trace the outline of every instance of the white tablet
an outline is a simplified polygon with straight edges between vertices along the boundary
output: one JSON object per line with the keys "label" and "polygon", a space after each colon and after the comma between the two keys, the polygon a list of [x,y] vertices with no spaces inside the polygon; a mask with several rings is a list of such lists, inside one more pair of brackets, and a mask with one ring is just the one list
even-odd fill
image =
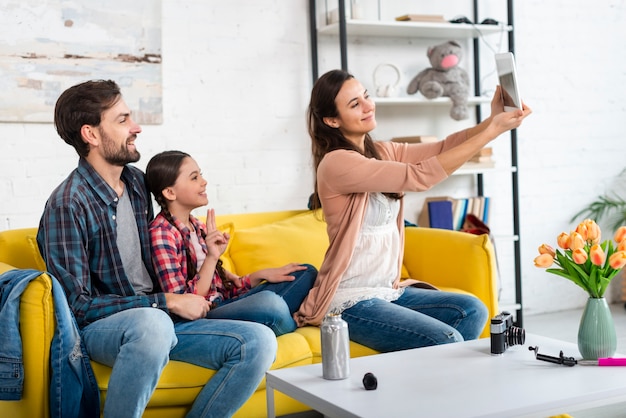
{"label": "white tablet", "polygon": [[511,111],[517,109],[522,109],[522,103],[519,89],[515,63],[513,52],[495,54],[496,65],[504,103],[504,111]]}

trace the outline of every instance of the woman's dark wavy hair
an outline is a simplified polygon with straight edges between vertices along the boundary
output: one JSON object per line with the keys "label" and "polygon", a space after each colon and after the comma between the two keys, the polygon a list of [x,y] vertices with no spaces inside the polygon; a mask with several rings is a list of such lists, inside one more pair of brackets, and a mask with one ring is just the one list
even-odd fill
{"label": "woman's dark wavy hair", "polygon": [[86,157],[89,152],[89,145],[83,141],[81,131],[82,125],[100,126],[102,113],[115,105],[121,97],[120,87],[113,80],[91,80],[71,87],[64,91],[56,102],[54,114],[54,123],[59,136],[68,144],[74,147],[79,156]]}
{"label": "woman's dark wavy hair", "polygon": [[[379,154],[369,133],[365,134],[364,151],[359,150],[353,143],[346,139],[338,128],[333,128],[324,123],[324,118],[338,117],[338,112],[335,100],[338,93],[345,82],[355,77],[344,70],[331,70],[320,77],[315,83],[312,90],[307,114],[308,126],[308,131],[312,141],[312,151],[315,173],[321,161],[326,154],[337,149],[342,149],[356,151],[369,158],[382,159]],[[309,204],[312,209],[318,209],[322,206],[318,193],[318,185],[316,179],[314,192],[311,198]],[[395,193],[382,193],[393,199],[401,199],[403,194]]]}
{"label": "woman's dark wavy hair", "polygon": [[[164,216],[172,225],[176,227],[174,220],[167,206],[167,200],[163,195],[163,190],[174,185],[180,173],[181,167],[185,158],[191,158],[190,154],[180,151],[173,150],[171,151],[165,151],[155,155],[148,163],[146,169],[146,181],[148,189],[154,196],[157,203],[160,207]],[[197,268],[190,255],[191,249],[185,248],[187,271],[187,280],[193,279],[197,273]],[[222,281],[227,289],[232,288],[233,284],[231,280],[227,278],[221,260],[217,261],[216,270]],[[202,239],[206,238],[206,234],[202,230]]]}

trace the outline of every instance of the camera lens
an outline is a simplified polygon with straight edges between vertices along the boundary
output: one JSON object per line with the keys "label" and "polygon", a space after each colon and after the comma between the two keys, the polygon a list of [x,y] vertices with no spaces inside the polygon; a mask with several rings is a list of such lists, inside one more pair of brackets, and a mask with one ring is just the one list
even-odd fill
{"label": "camera lens", "polygon": [[523,345],[525,341],[525,329],[515,326],[510,326],[507,332],[507,345],[510,346],[519,345]]}

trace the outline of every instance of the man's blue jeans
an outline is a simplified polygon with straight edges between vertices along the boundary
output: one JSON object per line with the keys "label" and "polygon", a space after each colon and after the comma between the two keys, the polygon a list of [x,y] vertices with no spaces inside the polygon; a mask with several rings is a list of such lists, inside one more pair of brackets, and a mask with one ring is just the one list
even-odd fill
{"label": "man's blue jeans", "polygon": [[397,300],[390,302],[380,299],[372,299],[359,302],[342,313],[342,317],[348,324],[350,339],[380,352],[388,352],[475,339],[480,335],[488,318],[488,311],[484,304],[476,297],[463,294],[410,287],[407,287],[404,292]]}
{"label": "man's blue jeans", "polygon": [[170,358],[218,371],[206,384],[195,401],[187,417],[228,417],[234,414],[254,392],[275,358],[277,344],[275,336],[268,327],[253,322],[202,319],[194,321],[173,321],[165,312],[152,308],[136,308],[123,311],[92,323],[83,329],[82,334],[87,351],[92,360],[112,367],[104,409],[104,418],[141,417],[144,410],[155,388],[163,368]]}
{"label": "man's blue jeans", "polygon": [[317,270],[312,265],[304,264],[308,269],[294,272],[295,280],[276,283],[263,283],[253,288],[248,292],[237,298],[224,300],[217,308],[213,309],[207,314],[207,318],[218,319],[230,319],[250,321],[263,324],[271,328],[277,336],[294,331],[297,327],[292,315],[299,307],[313,285],[317,276]]}

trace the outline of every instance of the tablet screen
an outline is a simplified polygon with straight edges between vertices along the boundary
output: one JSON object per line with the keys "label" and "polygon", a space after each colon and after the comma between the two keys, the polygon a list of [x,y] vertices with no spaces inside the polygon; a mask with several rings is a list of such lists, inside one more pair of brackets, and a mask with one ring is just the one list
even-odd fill
{"label": "tablet screen", "polygon": [[504,103],[504,106],[511,107],[520,107],[516,104],[519,103],[519,98],[517,95],[513,73],[507,73],[500,76],[500,83],[502,87],[502,91]]}
{"label": "tablet screen", "polygon": [[517,108],[521,109],[522,107],[517,80],[513,54],[509,52],[510,53],[496,54],[496,62],[500,86],[501,86],[505,110],[509,111]]}

